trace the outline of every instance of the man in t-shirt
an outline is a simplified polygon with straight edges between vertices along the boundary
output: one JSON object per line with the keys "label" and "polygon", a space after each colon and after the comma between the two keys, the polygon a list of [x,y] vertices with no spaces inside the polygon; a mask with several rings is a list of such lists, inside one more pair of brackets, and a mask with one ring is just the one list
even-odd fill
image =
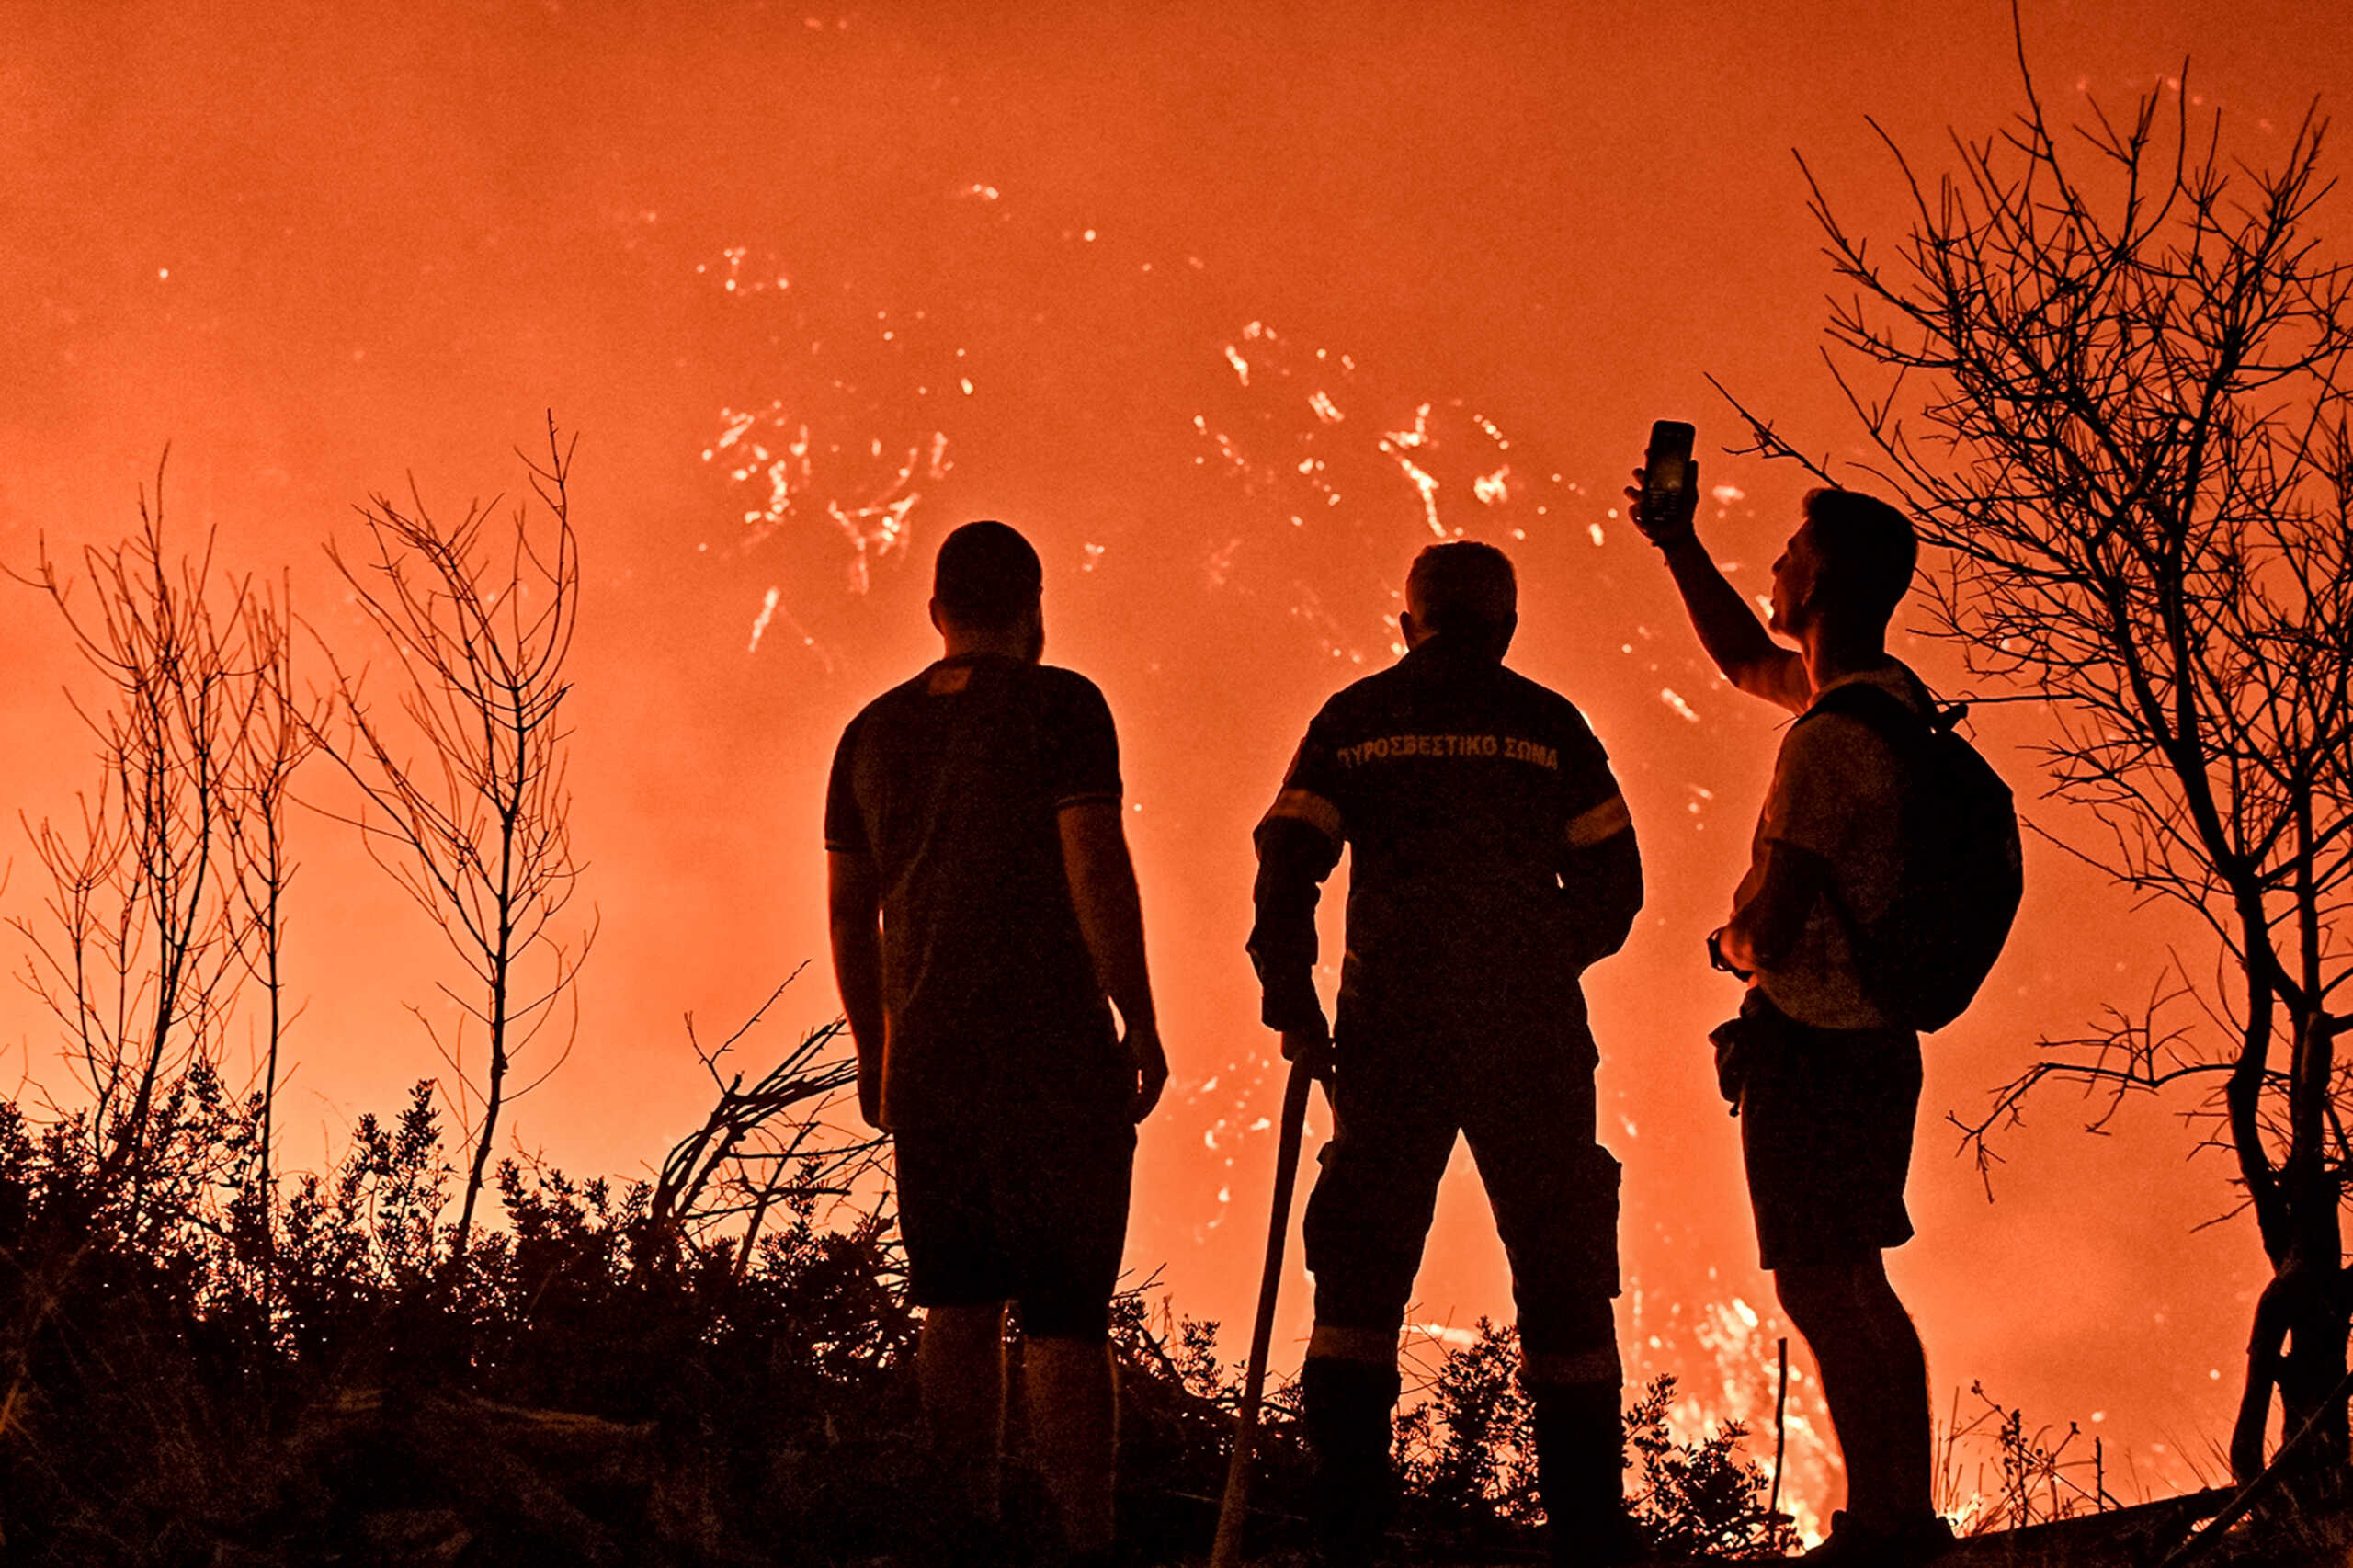
{"label": "man in t-shirt", "polygon": [[1938,1553],[1952,1537],[1931,1506],[1931,1429],[1922,1342],[1885,1273],[1882,1253],[1913,1236],[1904,1195],[1921,1084],[1919,1038],[1868,994],[1853,942],[1889,909],[1897,892],[1904,780],[1899,757],[1870,723],[1840,710],[1811,711],[1828,691],[1870,682],[1925,715],[1930,701],[1916,676],[1885,651],[1885,631],[1915,569],[1916,540],[1909,520],[1887,504],[1859,493],[1819,488],[1803,498],[1802,523],[1773,566],[1769,621],[1762,624],[1698,541],[1691,523],[1697,466],[1683,506],[1665,517],[1643,515],[1641,471],[1629,494],[1638,527],[1662,551],[1706,651],[1735,687],[1802,717],[1788,729],[1730,921],[1709,939],[1715,963],[1750,981],[1740,1019],[1717,1032],[1723,1088],[1742,1117],[1744,1154],[1764,1267],[1773,1273],[1779,1300],[1817,1358],[1825,1401],[1847,1463],[1848,1503],[1808,1560],[1902,1566]]}
{"label": "man in t-shirt", "polygon": [[[1264,1022],[1281,1032],[1286,1055],[1328,1065],[1336,1126],[1305,1217],[1306,1262],[1315,1279],[1314,1326],[1301,1379],[1305,1425],[1316,1464],[1313,1502],[1318,1550],[1330,1568],[1373,1562],[1394,1504],[1391,1455],[1401,1332],[1440,1180],[1459,1133],[1471,1144],[1511,1264],[1527,1384],[1534,1403],[1540,1487],[1562,1563],[1624,1562],[1633,1547],[1622,1501],[1621,1369],[1614,1335],[1619,1165],[1597,1142],[1594,1046],[1579,983],[1584,969],[1621,947],[1642,902],[1641,869],[1629,815],[1600,744],[1569,700],[1502,665],[1518,620],[1512,565],[1492,545],[1459,542],[1430,546],[1412,564],[1400,626],[1409,650],[1398,665],[1341,690],[1317,713],[1256,837],[1260,862],[1250,949],[1262,983]],[[1329,1031],[1314,983],[1318,890],[1347,846],[1353,851],[1337,1028]]]}
{"label": "man in t-shirt", "polygon": [[1009,526],[981,520],[952,531],[939,550],[930,611],[945,657],[864,708],[845,732],[833,765],[825,817],[833,960],[858,1055],[860,1109],[870,1123],[892,1134],[911,1298],[926,1311],[917,1354],[925,1409],[936,1445],[978,1518],[993,1520],[997,1502],[1005,1306],[1019,1303],[1029,1436],[1074,1563],[1108,1560],[1113,1539],[1114,1401],[1107,1328],[1127,1221],[1135,1127],[1153,1108],[1167,1078],[1147,976],[1138,894],[1124,838],[1115,729],[1100,691],[1080,674],[1042,665],[1041,570],[1036,551]]}

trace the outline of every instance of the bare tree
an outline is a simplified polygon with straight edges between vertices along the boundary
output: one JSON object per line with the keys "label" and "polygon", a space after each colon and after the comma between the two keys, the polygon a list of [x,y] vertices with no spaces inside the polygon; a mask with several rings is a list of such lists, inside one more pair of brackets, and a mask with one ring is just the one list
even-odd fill
{"label": "bare tree", "polygon": [[[364,699],[365,669],[348,670],[329,651],[338,725],[309,725],[307,735],[343,767],[364,799],[355,821],[371,855],[437,923],[465,966],[473,988],[438,987],[460,1016],[451,1028],[413,1007],[453,1074],[444,1092],[472,1146],[451,1256],[461,1266],[503,1108],[560,1064],[562,1056],[519,1089],[509,1081],[516,1060],[548,1028],[594,941],[594,924],[570,938],[557,929],[582,871],[569,838],[564,667],[575,627],[581,578],[567,491],[573,451],[549,418],[545,457],[524,457],[540,517],[518,506],[505,528],[494,528],[500,500],[473,504],[455,526],[434,518],[412,483],[405,505],[379,493],[358,509],[367,527],[369,558],[355,562],[331,543],[328,554],[392,650],[403,687],[398,701],[424,751],[414,759]],[[469,1077],[463,1056],[466,1022],[482,1028],[486,1054],[479,1086]],[[576,995],[563,1051],[577,1025]]]}
{"label": "bare tree", "polygon": [[43,542],[34,570],[17,576],[49,597],[106,691],[100,702],[69,699],[97,742],[102,777],[96,794],[81,796],[79,824],[24,823],[51,884],[43,917],[12,920],[29,946],[21,981],[65,1026],[70,1058],[90,1097],[86,1123],[102,1202],[125,1198],[124,1224],[137,1227],[148,1187],[157,1101],[191,1067],[215,1065],[236,986],[233,971],[249,935],[231,846],[247,723],[267,683],[256,665],[251,584],[217,575],[210,532],[196,553],[175,562],[167,550],[159,463],[154,495],[140,491],[140,529],[125,542],[84,549],[77,572],[61,568]]}
{"label": "bare tree", "polygon": [[722,1061],[757,1026],[792,982],[789,976],[736,1030],[715,1048],[706,1049],[696,1036],[691,1013],[686,1020],[688,1041],[720,1092],[701,1128],[677,1142],[666,1156],[648,1199],[652,1234],[667,1249],[689,1239],[703,1240],[737,1222],[744,1226],[735,1244],[734,1273],[740,1278],[750,1265],[764,1221],[781,1204],[805,1221],[818,1200],[847,1199],[880,1159],[884,1141],[862,1130],[848,1133],[829,1124],[825,1116],[856,1084],[856,1063],[843,1053],[847,1026],[841,1019],[808,1031],[783,1058],[746,1089],[743,1072],[725,1073]]}
{"label": "bare tree", "polygon": [[260,1245],[265,1306],[274,1293],[275,1226],[274,1108],[280,1079],[282,1044],[301,1008],[288,1005],[283,968],[290,889],[297,869],[287,836],[295,774],[310,753],[324,705],[298,699],[294,692],[290,592],[282,580],[275,594],[266,588],[246,591],[241,604],[240,638],[248,685],[231,764],[225,827],[233,879],[233,921],[242,934],[235,949],[245,977],[262,988],[267,1006],[260,1061],[256,1175],[242,1193],[243,1230]]}
{"label": "bare tree", "polygon": [[[1843,225],[1817,182],[1811,205],[1847,296],[1832,301],[1825,358],[1877,450],[1863,469],[1899,492],[1950,563],[1939,582],[1933,629],[1961,643],[1972,674],[2050,706],[2052,793],[2086,810],[2091,825],[2059,841],[2135,892],[2187,908],[2213,934],[2213,971],[2177,961],[2147,1008],[2045,1049],[1965,1134],[1979,1153],[2040,1083],[2072,1082],[2100,1099],[2096,1129],[2134,1094],[2186,1091],[2201,1142],[2229,1152],[2274,1273],[2259,1301],[2231,1459],[2242,1477],[2259,1470],[2274,1388],[2291,1432],[2321,1415],[2336,1465],[2348,1449],[2342,1400],[2349,1305],[2340,1220],[2353,1151],[2344,1128],[2353,1081],[2336,1051],[2353,955],[2347,894],[2353,869],[2353,469],[2346,363],[2353,346],[2353,271],[2324,256],[2309,220],[2325,192],[2322,122],[2308,117],[2268,172],[2225,156],[2219,114],[2193,124],[2180,88],[2149,94],[2121,119],[2090,107],[2081,126],[2055,129],[2027,74],[2027,108],[2007,130],[1980,142],[1953,138],[1956,169],[1927,181],[1882,131],[1911,196],[1908,233],[1884,250]],[[1806,460],[1746,408],[1758,451]]]}

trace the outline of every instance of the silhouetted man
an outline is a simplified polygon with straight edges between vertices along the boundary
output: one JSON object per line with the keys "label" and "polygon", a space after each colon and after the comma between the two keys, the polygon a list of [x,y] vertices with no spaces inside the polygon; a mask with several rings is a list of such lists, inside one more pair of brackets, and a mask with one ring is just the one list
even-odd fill
{"label": "silhouetted man", "polygon": [[[1932,703],[1915,675],[1885,651],[1885,631],[1915,569],[1916,543],[1910,521],[1885,503],[1854,492],[1819,488],[1803,498],[1802,523],[1773,566],[1769,621],[1763,625],[1695,538],[1689,500],[1670,517],[1643,515],[1640,470],[1630,496],[1638,526],[1663,552],[1706,651],[1735,687],[1804,717],[1786,732],[1745,874],[1727,925],[1710,938],[1716,963],[1750,980],[1740,1019],[1719,1032],[1726,1090],[1743,1117],[1743,1149],[1762,1256],[1790,1318],[1813,1349],[1848,1474],[1848,1505],[1808,1560],[1894,1565],[1927,1560],[1952,1540],[1931,1506],[1931,1431],[1922,1342],[1885,1274],[1882,1253],[1914,1234],[1904,1197],[1921,1083],[1919,1040],[1869,996],[1851,937],[1883,915],[1896,898],[1904,784],[1900,758],[1870,723],[1839,710],[1806,714],[1834,687],[1869,681],[1926,716]],[[1772,632],[1797,644],[1795,653],[1775,645]]]}
{"label": "silhouetted man", "polygon": [[[1408,575],[1403,661],[1337,693],[1314,719],[1256,838],[1260,864],[1251,950],[1262,984],[1264,1022],[1282,1032],[1285,1054],[1328,1063],[1336,1124],[1305,1217],[1306,1262],[1315,1279],[1314,1328],[1302,1377],[1305,1421],[1315,1459],[1314,1526],[1324,1562],[1338,1566],[1373,1562],[1394,1506],[1391,1457],[1400,1334],[1440,1181],[1459,1131],[1474,1153],[1511,1263],[1527,1384],[1535,1404],[1540,1488],[1559,1562],[1604,1563],[1629,1556],[1616,1338],[1618,1163],[1596,1142],[1595,1049],[1578,982],[1584,969],[1620,948],[1641,903],[1641,870],[1629,816],[1600,745],[1570,701],[1502,665],[1518,620],[1511,563],[1493,546],[1458,541],[1424,550]],[[1329,1033],[1313,981],[1317,892],[1347,846],[1354,850],[1336,1028]]]}
{"label": "silhouetted man", "polygon": [[825,818],[834,963],[858,1054],[861,1112],[892,1136],[912,1300],[926,1309],[917,1359],[933,1440],[980,1520],[993,1520],[997,1504],[1006,1303],[1019,1302],[1029,1435],[1074,1562],[1108,1561],[1113,1536],[1114,1397],[1107,1327],[1127,1222],[1135,1126],[1154,1107],[1168,1075],[1149,991],[1137,890],[1123,835],[1115,729],[1101,693],[1084,676],[1043,665],[1040,560],[1023,537],[1003,523],[981,520],[956,529],[940,546],[930,612],[945,657],[866,707],[845,732],[833,766]]}

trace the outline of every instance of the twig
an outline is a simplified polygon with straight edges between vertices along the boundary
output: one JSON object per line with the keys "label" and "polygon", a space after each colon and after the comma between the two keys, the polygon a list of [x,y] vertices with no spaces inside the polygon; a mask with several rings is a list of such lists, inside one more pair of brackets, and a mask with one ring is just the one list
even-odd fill
{"label": "twig", "polygon": [[1779,1373],[1775,1421],[1776,1446],[1768,1511],[1768,1517],[1779,1515],[1779,1497],[1781,1487],[1786,1438],[1785,1413],[1788,1386],[1788,1340],[1786,1335],[1778,1340]]}

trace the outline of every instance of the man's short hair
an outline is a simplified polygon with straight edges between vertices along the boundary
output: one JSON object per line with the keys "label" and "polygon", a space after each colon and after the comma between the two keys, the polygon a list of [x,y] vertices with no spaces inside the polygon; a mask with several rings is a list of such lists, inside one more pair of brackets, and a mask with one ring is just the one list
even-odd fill
{"label": "man's short hair", "polygon": [[1516,574],[1508,558],[1500,549],[1485,542],[1461,540],[1426,546],[1414,560],[1407,579],[1407,602],[1420,626],[1432,634],[1469,634],[1497,631],[1512,625],[1517,614]]}
{"label": "man's short hair", "polygon": [[1917,538],[1911,521],[1893,506],[1869,494],[1830,487],[1812,489],[1803,498],[1802,513],[1813,527],[1815,546],[1828,574],[1835,596],[1856,612],[1870,615],[1881,624],[1890,619],[1909,588],[1917,561]]}
{"label": "man's short hair", "polygon": [[1040,604],[1043,571],[1037,552],[1018,531],[1000,521],[983,518],[952,530],[942,542],[936,560],[934,595],[946,615],[961,625],[983,631],[1009,627]]}

